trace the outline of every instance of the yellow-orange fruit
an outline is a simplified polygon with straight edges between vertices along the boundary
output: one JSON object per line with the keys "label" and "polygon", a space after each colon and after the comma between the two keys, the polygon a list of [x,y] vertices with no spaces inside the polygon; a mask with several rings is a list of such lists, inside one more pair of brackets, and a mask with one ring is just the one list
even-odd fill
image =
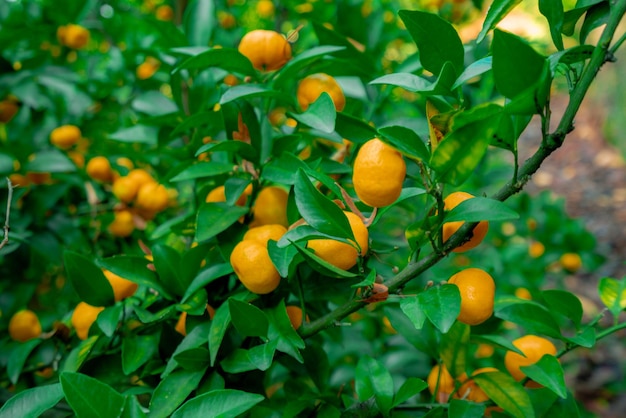
{"label": "yellow-orange fruit", "polygon": [[287,207],[288,193],[282,188],[275,186],[264,187],[259,193],[252,208],[253,219],[250,226],[255,227],[271,224],[277,224],[289,227],[287,216]]}
{"label": "yellow-orange fruit", "polygon": [[19,106],[15,101],[7,99],[0,101],[0,123],[8,123],[16,115],[19,110]]}
{"label": "yellow-orange fruit", "polygon": [[523,356],[512,351],[507,352],[504,359],[505,366],[513,378],[520,382],[526,375],[519,367],[526,366],[534,364],[540,360],[545,354],[549,355],[556,356],[557,352],[556,348],[552,342],[542,337],[531,335],[526,335],[513,341],[512,344],[524,354]]}
{"label": "yellow-orange fruit", "polygon": [[108,227],[108,231],[114,236],[119,237],[126,237],[131,235],[135,228],[135,226],[133,218],[133,214],[128,210],[120,210],[115,212],[114,216],[114,220],[110,223]]}
{"label": "yellow-orange fruit", "polygon": [[300,106],[303,110],[308,109],[309,105],[316,101],[324,91],[331,97],[337,111],[342,111],[345,106],[345,96],[342,89],[333,77],[324,73],[316,73],[308,76],[301,80],[297,89],[297,99]]}
{"label": "yellow-orange fruit", "polygon": [[400,153],[396,150],[379,139],[375,138],[365,143],[360,149],[354,161],[353,174],[352,178],[355,191],[361,201],[371,207],[382,207],[390,205],[397,200],[402,190],[402,185],[406,175],[406,165]]}
{"label": "yellow-orange fruit", "polygon": [[135,293],[138,288],[138,284],[131,281],[113,273],[107,270],[102,271],[109,282],[112,288],[114,293],[114,297],[115,301],[119,301],[131,296]]}
{"label": "yellow-orange fruit", "polygon": [[230,256],[230,261],[235,273],[244,286],[253,293],[260,294],[266,294],[271,292],[277,288],[280,283],[280,276],[271,260],[266,246],[255,240],[246,240],[238,243],[234,248]]}
{"label": "yellow-orange fruit", "polygon": [[113,173],[109,160],[103,156],[97,156],[89,160],[86,167],[86,171],[89,176],[93,179],[102,182],[107,182],[112,179]]}
{"label": "yellow-orange fruit", "polygon": [[[226,200],[225,185],[220,185],[210,191],[207,196],[205,200],[207,203],[212,202],[225,202]],[[252,186],[250,183],[245,189],[243,193],[240,195],[235,204],[238,206],[245,206],[248,196],[250,196],[252,192]]]}
{"label": "yellow-orange fruit", "polygon": [[[482,242],[488,231],[489,223],[486,221],[482,221],[473,229],[473,234],[469,241],[466,242],[453,250],[453,252],[461,253],[474,248]],[[444,211],[450,211],[463,201],[474,198],[474,196],[465,192],[453,192],[444,199]],[[443,241],[446,242],[464,223],[464,221],[456,221],[454,222],[447,222],[443,224]]]}
{"label": "yellow-orange fruit", "polygon": [[302,309],[298,306],[291,305],[287,306],[286,307],[287,314],[291,323],[292,327],[296,330],[302,325],[303,315]]}
{"label": "yellow-orange fruit", "polygon": [[470,325],[477,325],[487,320],[493,313],[495,293],[495,284],[493,279],[486,271],[476,268],[468,268],[457,273],[448,280],[448,283],[456,285],[459,290],[461,298],[461,309],[457,319],[461,322]]}
{"label": "yellow-orange fruit", "polygon": [[167,5],[161,5],[156,9],[155,14],[155,15],[158,20],[165,21],[170,21],[172,20],[174,16],[174,12],[171,6]]}
{"label": "yellow-orange fruit", "polygon": [[96,320],[98,315],[105,307],[95,307],[90,305],[85,302],[80,302],[74,310],[71,319],[71,323],[75,330],[79,339],[84,340],[88,337],[89,329]]}
{"label": "yellow-orange fruit", "polygon": [[74,24],[69,24],[62,28],[64,29],[59,28],[57,32],[58,37],[61,43],[66,46],[73,49],[83,49],[88,43],[90,39],[90,33],[87,29],[80,25]]}
{"label": "yellow-orange fruit", "polygon": [[427,378],[427,382],[430,393],[435,396],[435,400],[440,403],[446,403],[453,392],[455,387],[455,381],[445,366],[437,364],[431,370]]}
{"label": "yellow-orange fruit", "polygon": [[574,253],[565,253],[560,257],[559,261],[562,267],[566,270],[573,273],[579,270],[582,266],[582,262],[581,258],[578,254]]}
{"label": "yellow-orange fruit", "polygon": [[15,313],[10,319],[8,329],[10,337],[15,341],[24,342],[39,337],[43,331],[38,317],[35,312],[27,309],[23,309]]}
{"label": "yellow-orange fruit", "polygon": [[81,133],[80,129],[76,126],[72,125],[64,125],[54,129],[50,135],[50,142],[57,147],[63,149],[67,149],[73,146],[79,141],[81,137]]}
{"label": "yellow-orange fruit", "polygon": [[271,240],[277,241],[288,231],[284,226],[275,224],[269,224],[249,229],[243,236],[243,240],[255,240],[261,243],[266,246],[268,241]]}
{"label": "yellow-orange fruit", "polygon": [[[479,403],[481,402],[485,402],[490,399],[485,392],[478,386],[474,380],[471,378],[461,385],[455,394],[454,398],[460,398]],[[476,370],[472,373],[472,377],[478,375],[482,373],[495,372],[499,370],[492,367],[486,367],[484,368],[480,368]]]}
{"label": "yellow-orange fruit", "polygon": [[274,31],[258,29],[247,33],[241,40],[238,48],[240,53],[247,57],[255,68],[262,71],[270,71],[277,70],[284,66],[291,58],[291,46],[284,36]]}
{"label": "yellow-orange fruit", "polygon": [[137,194],[139,188],[139,184],[134,180],[130,177],[126,176],[116,178],[112,185],[112,192],[121,202],[128,203],[134,200]]}
{"label": "yellow-orange fruit", "polygon": [[169,206],[169,195],[166,188],[162,185],[157,183],[149,183],[141,186],[137,192],[136,205],[140,208],[155,213],[161,212]]}

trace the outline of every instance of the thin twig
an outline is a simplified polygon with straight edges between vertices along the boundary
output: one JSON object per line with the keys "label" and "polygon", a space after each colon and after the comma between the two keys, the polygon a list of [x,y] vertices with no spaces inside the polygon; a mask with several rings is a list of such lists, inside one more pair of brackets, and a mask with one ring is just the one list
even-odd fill
{"label": "thin twig", "polygon": [[5,222],[3,229],[4,229],[4,237],[0,245],[0,249],[7,245],[9,241],[9,232],[10,228],[9,224],[10,216],[10,212],[14,186],[8,177],[6,177],[8,187],[7,206]]}

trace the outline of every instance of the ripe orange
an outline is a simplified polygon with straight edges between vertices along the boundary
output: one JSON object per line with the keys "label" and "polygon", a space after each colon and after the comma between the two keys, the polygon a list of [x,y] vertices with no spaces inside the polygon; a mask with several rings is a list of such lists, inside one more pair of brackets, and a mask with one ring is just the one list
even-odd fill
{"label": "ripe orange", "polygon": [[158,20],[165,21],[170,21],[172,20],[174,16],[174,12],[171,6],[167,5],[161,5],[156,9],[155,14],[155,15]]}
{"label": "ripe orange", "polygon": [[[226,202],[225,186],[221,185],[211,190],[208,194],[205,200],[207,202]],[[249,184],[241,195],[240,195],[235,204],[238,206],[245,206],[248,196],[250,196],[252,192],[252,186],[253,185]]]}
{"label": "ripe orange", "polygon": [[266,294],[271,292],[277,288],[280,283],[281,277],[270,259],[267,247],[255,240],[246,240],[238,243],[234,248],[230,256],[230,262],[238,278],[247,289],[256,294]]}
{"label": "ripe orange", "polygon": [[392,204],[399,196],[402,190],[402,185],[406,175],[406,165],[400,153],[377,138],[375,138],[365,143],[360,149],[355,159],[352,178],[356,194],[363,203],[373,207],[383,207]]}
{"label": "ripe orange", "polygon": [[0,123],[8,123],[16,115],[19,110],[18,104],[14,100],[7,99],[0,101]]}
{"label": "ripe orange", "polygon": [[256,11],[259,17],[264,18],[264,19],[271,18],[274,14],[275,8],[272,0],[259,0],[256,6]]}
{"label": "ripe orange", "polygon": [[290,306],[286,306],[286,311],[292,326],[297,331],[302,324],[303,316],[302,309],[298,306],[292,305],[288,305]]}
{"label": "ripe orange", "polygon": [[138,288],[138,284],[126,279],[107,270],[102,270],[105,276],[109,282],[113,290],[114,294],[115,301],[119,301],[131,296],[135,293]]}
{"label": "ripe orange", "polygon": [[345,96],[342,89],[333,77],[324,73],[317,73],[306,77],[302,80],[300,82],[297,89],[297,99],[300,106],[305,111],[309,106],[311,104],[317,100],[324,91],[331,97],[337,111],[342,111],[345,106]]}
{"label": "ripe orange", "polygon": [[133,218],[133,214],[128,210],[121,210],[115,212],[114,216],[114,220],[110,223],[108,227],[108,231],[114,236],[119,237],[126,237],[132,234],[135,228],[135,226]]}
{"label": "ripe orange", "polygon": [[[427,382],[430,393],[435,396],[435,401],[441,403],[446,403],[453,392],[455,387],[455,379],[453,378],[444,364],[436,364],[431,370],[427,378]],[[436,395],[435,390],[437,390]]]}
{"label": "ripe orange", "polygon": [[145,184],[152,183],[156,183],[156,181],[152,175],[145,170],[140,168],[137,168],[130,171],[127,176],[138,184],[138,188]]}
{"label": "ripe orange", "polygon": [[282,68],[291,58],[291,46],[284,36],[274,31],[257,29],[247,33],[241,40],[238,48],[240,53],[247,57],[255,68],[262,71],[273,71]]}
{"label": "ripe orange", "polygon": [[[473,229],[473,234],[469,241],[466,242],[453,250],[453,252],[461,253],[474,248],[479,245],[487,234],[489,225],[487,221],[482,221]],[[453,192],[444,199],[444,210],[448,211],[451,210],[463,201],[473,198],[474,196],[468,193],[462,192]],[[457,221],[455,222],[448,222],[443,224],[443,241],[445,242],[463,225],[464,221]]]}
{"label": "ripe orange", "polygon": [[107,182],[112,179],[113,173],[109,160],[103,156],[97,156],[89,160],[86,167],[86,171],[89,176],[93,179],[97,181],[103,182]]}
{"label": "ripe orange", "polygon": [[530,244],[529,249],[529,255],[533,258],[538,258],[542,256],[545,252],[545,247],[542,243],[537,241],[534,241]]}
{"label": "ripe orange", "polygon": [[55,146],[62,149],[67,149],[73,146],[79,141],[81,137],[81,133],[80,129],[76,126],[72,125],[64,125],[54,129],[50,135],[50,142]]}
{"label": "ripe orange", "polygon": [[105,307],[95,307],[90,305],[85,302],[80,302],[75,308],[71,317],[71,323],[75,330],[79,339],[84,340],[88,337],[89,329],[96,320],[98,315]]}
{"label": "ripe orange", "polygon": [[562,267],[567,271],[573,273],[579,270],[582,266],[582,262],[581,258],[578,254],[574,253],[565,253],[560,257],[559,261]]}
{"label": "ripe orange", "polygon": [[287,208],[288,193],[282,188],[275,186],[270,186],[262,189],[257,196],[252,209],[253,219],[249,227],[254,227],[271,224],[277,224],[289,227],[286,210]]}
{"label": "ripe orange", "polygon": [[354,236],[361,250],[359,253],[356,247],[346,243],[331,239],[316,239],[308,241],[307,247],[313,249],[316,255],[336,267],[345,270],[352,268],[357,263],[359,255],[363,256],[367,253],[369,244],[369,236],[367,228],[358,216],[351,212],[343,211],[348,219],[350,225]]}
{"label": "ripe orange", "polygon": [[531,365],[539,361],[545,354],[556,356],[557,352],[556,348],[552,342],[542,337],[531,335],[527,335],[513,341],[512,344],[524,354],[523,356],[512,351],[507,352],[504,359],[505,366],[511,375],[518,381],[522,380],[526,375],[519,367]]}
{"label": "ripe orange", "polygon": [[138,66],[136,70],[136,74],[138,79],[143,80],[151,78],[158,70],[160,66],[160,62],[158,60],[151,57],[147,57],[145,61]]}
{"label": "ripe orange", "polygon": [[167,190],[163,185],[156,183],[149,183],[141,186],[137,192],[136,205],[141,209],[154,213],[160,212],[167,208],[169,204],[169,195]]}
{"label": "ripe orange", "polygon": [[515,289],[515,296],[521,299],[530,300],[532,300],[532,295],[528,289],[523,287],[522,287]]}
{"label": "ripe orange", "polygon": [[9,322],[8,331],[11,338],[16,341],[23,342],[39,337],[43,331],[37,315],[32,310],[24,309],[15,313],[11,318]]}
{"label": "ripe orange", "polygon": [[[489,398],[483,390],[476,384],[474,380],[470,378],[462,384],[456,392],[454,397],[464,399],[478,403],[487,401]],[[499,370],[492,367],[486,367],[484,368],[480,368],[476,370],[472,373],[472,377],[482,373],[495,372]]]}
{"label": "ripe orange", "polygon": [[243,240],[255,240],[261,243],[266,247],[269,240],[277,241],[288,231],[284,226],[275,224],[269,224],[249,229],[243,236]]}
{"label": "ripe orange", "polygon": [[139,188],[139,184],[132,178],[128,176],[124,176],[116,178],[112,185],[112,192],[121,202],[128,203],[134,200],[137,194]]}
{"label": "ripe orange", "polygon": [[457,273],[448,280],[448,283],[457,285],[461,296],[461,310],[457,319],[461,322],[470,325],[477,325],[487,320],[493,314],[495,291],[495,284],[493,279],[486,271],[476,268],[468,268]]}
{"label": "ripe orange", "polygon": [[83,49],[88,43],[90,39],[90,33],[87,29],[80,25],[74,24],[69,24],[64,26],[59,27],[57,31],[57,35],[61,44],[73,49]]}
{"label": "ripe orange", "polygon": [[[179,317],[179,318],[175,327],[175,330],[182,335],[185,336],[187,335],[186,326],[186,321],[188,314],[188,313],[183,311]],[[207,304],[206,308],[209,315],[209,318],[212,320],[215,314],[215,310],[212,306]]]}

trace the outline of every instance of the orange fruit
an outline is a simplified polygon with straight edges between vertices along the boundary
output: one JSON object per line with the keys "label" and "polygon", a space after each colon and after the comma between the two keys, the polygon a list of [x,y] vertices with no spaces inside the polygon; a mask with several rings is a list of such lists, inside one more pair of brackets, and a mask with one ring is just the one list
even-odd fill
{"label": "orange fruit", "polygon": [[525,288],[521,287],[515,290],[515,296],[521,299],[530,300],[532,300],[532,296],[529,290]]}
{"label": "orange fruit", "polygon": [[342,89],[333,77],[324,73],[316,73],[308,76],[301,80],[297,89],[297,99],[302,110],[308,109],[309,105],[316,101],[324,91],[331,97],[337,111],[342,111],[345,106],[345,96]]}
{"label": "orange fruit", "polygon": [[581,258],[578,254],[574,253],[565,253],[560,257],[559,261],[562,267],[567,271],[573,273],[579,270],[582,266],[582,262]]}
{"label": "orange fruit", "polygon": [[[211,190],[208,194],[205,200],[207,202],[225,202],[226,200],[225,186],[221,185]],[[235,204],[238,206],[245,206],[247,201],[247,197],[251,195],[252,191],[252,186],[250,183],[245,189],[243,193],[240,195]]]}
{"label": "orange fruit", "polygon": [[137,192],[136,205],[140,208],[147,211],[155,213],[161,212],[169,206],[169,194],[167,190],[163,185],[156,183],[148,183],[141,186]]}
{"label": "orange fruit", "polygon": [[277,288],[280,283],[281,278],[271,260],[266,246],[255,240],[246,240],[238,243],[234,248],[230,256],[230,261],[235,273],[244,286],[250,291],[257,294],[266,294],[271,292]]}
{"label": "orange fruit", "polygon": [[[489,225],[487,221],[482,221],[473,229],[473,234],[469,241],[466,242],[453,250],[453,252],[461,253],[474,248],[480,244],[487,234]],[[449,211],[451,210],[463,201],[473,198],[474,196],[465,192],[453,192],[444,199],[444,210]],[[443,241],[446,242],[464,223],[464,221],[456,221],[454,222],[447,222],[443,224]]]}
{"label": "orange fruit", "polygon": [[75,330],[79,339],[84,340],[88,337],[89,329],[96,320],[98,315],[105,307],[95,307],[90,305],[85,302],[80,302],[75,308],[71,317],[71,323]]}
{"label": "orange fruit", "polygon": [[494,353],[495,350],[493,346],[488,344],[482,343],[480,344],[479,344],[475,353],[475,357],[478,358],[487,358],[491,357]]}
{"label": "orange fruit", "polygon": [[[484,402],[490,399],[482,389],[476,384],[474,380],[470,378],[462,384],[456,392],[454,397],[464,399],[475,402],[479,403]],[[472,373],[472,377],[482,373],[495,372],[499,370],[492,367],[486,367],[484,368],[480,368],[476,370]]]}
{"label": "orange fruit", "polygon": [[0,101],[0,123],[8,123],[16,115],[19,110],[19,105],[13,100],[8,99]]}
{"label": "orange fruit", "polygon": [[552,342],[545,338],[533,335],[526,335],[513,341],[512,344],[524,354],[523,356],[512,351],[507,352],[504,359],[505,366],[511,375],[518,381],[522,380],[526,375],[519,367],[526,366],[534,364],[540,360],[545,354],[556,356],[557,350]]}
{"label": "orange fruit", "polygon": [[262,189],[258,194],[252,208],[253,219],[249,227],[254,227],[271,224],[276,224],[288,227],[289,225],[287,218],[287,207],[288,193],[282,188],[275,186],[270,186]]}
{"label": "orange fruit", "polygon": [[275,224],[269,224],[249,229],[243,236],[243,240],[255,240],[261,243],[266,247],[269,240],[277,241],[288,231],[284,226]]}
{"label": "orange fruit", "polygon": [[75,24],[69,24],[58,29],[57,34],[61,43],[66,46],[73,49],[83,49],[88,43],[90,39],[90,33],[87,29],[82,26]]}
{"label": "orange fruit", "polygon": [[470,325],[477,325],[487,320],[493,314],[495,291],[495,284],[493,279],[486,271],[476,268],[468,268],[457,273],[450,278],[447,282],[457,286],[461,296],[461,310],[457,318],[461,322]]}
{"label": "orange fruit", "polygon": [[12,185],[17,186],[25,187],[29,185],[30,181],[27,177],[21,174],[17,173],[12,173],[14,174],[9,175],[9,179],[12,184]]}
{"label": "orange fruit", "polygon": [[[175,327],[175,330],[182,335],[185,336],[187,335],[186,328],[186,321],[188,314],[188,313],[183,311],[179,317],[179,318]],[[215,310],[212,306],[207,304],[206,308],[209,315],[209,318],[212,320],[215,314]]]}
{"label": "orange fruit", "polygon": [[155,15],[158,20],[165,21],[170,21],[172,20],[174,16],[174,12],[171,6],[167,5],[161,5],[156,9],[155,14]]}
{"label": "orange fruit", "polygon": [[302,325],[303,315],[302,309],[298,306],[291,305],[287,306],[286,307],[287,314],[291,323],[292,327],[296,330]]}
{"label": "orange fruit", "polygon": [[156,183],[156,181],[152,175],[145,170],[140,168],[137,168],[130,171],[127,176],[137,183],[139,188],[140,187],[145,184],[152,183]]}
{"label": "orange fruit", "polygon": [[284,36],[274,31],[258,29],[245,34],[241,40],[238,47],[239,52],[248,58],[256,69],[263,71],[273,71],[282,68],[291,58],[291,46]]}
{"label": "orange fruit", "polygon": [[435,396],[435,401],[441,403],[446,403],[453,392],[455,387],[455,380],[449,372],[444,364],[436,364],[431,370],[427,378],[427,382],[430,393]]}
{"label": "orange fruit", "polygon": [[535,241],[530,244],[529,249],[529,255],[533,258],[538,258],[542,256],[545,252],[545,247],[541,242]]}
{"label": "orange fruit", "polygon": [[274,14],[275,8],[272,0],[259,0],[256,6],[256,11],[258,16],[265,19],[272,17]]}
{"label": "orange fruit", "polygon": [[120,210],[115,212],[114,216],[114,220],[110,223],[108,227],[108,231],[114,236],[119,237],[126,237],[132,234],[135,228],[135,226],[133,218],[133,214],[128,210]]}
{"label": "orange fruit", "polygon": [[81,133],[80,129],[76,126],[72,125],[64,125],[54,129],[50,135],[50,142],[55,146],[62,149],[67,149],[73,146],[79,141],[81,137]]}
{"label": "orange fruit", "polygon": [[382,207],[390,205],[397,200],[402,190],[402,185],[406,175],[406,165],[400,153],[396,150],[379,139],[375,138],[365,143],[360,149],[354,161],[353,174],[352,180],[356,194],[361,201],[371,207]]}
{"label": "orange fruit", "polygon": [[106,270],[102,270],[105,276],[109,282],[113,290],[114,294],[115,301],[119,301],[131,296],[135,293],[138,288],[138,284],[131,281],[115,274],[113,272]]}
{"label": "orange fruit", "polygon": [[336,267],[344,270],[348,270],[357,264],[359,254],[363,256],[368,252],[369,236],[367,228],[359,217],[351,212],[343,211],[347,217],[354,236],[361,250],[360,254],[355,246],[332,239],[315,239],[308,241],[307,247],[313,249],[316,255]]}
{"label": "orange fruit", "polygon": [[103,182],[107,182],[112,179],[113,173],[109,160],[103,156],[97,156],[89,160],[86,167],[86,171],[89,177],[97,181]]}
{"label": "orange fruit", "polygon": [[152,57],[147,57],[145,61],[138,66],[136,70],[136,74],[138,79],[143,80],[151,78],[158,70],[160,66],[160,62]]}
{"label": "orange fruit", "polygon": [[23,309],[15,313],[11,318],[9,322],[8,331],[11,338],[16,341],[23,342],[39,337],[43,331],[39,319],[35,312],[27,309]]}
{"label": "orange fruit", "polygon": [[132,178],[128,176],[124,176],[116,178],[112,185],[112,192],[121,202],[128,203],[134,200],[137,194],[139,188],[139,184]]}

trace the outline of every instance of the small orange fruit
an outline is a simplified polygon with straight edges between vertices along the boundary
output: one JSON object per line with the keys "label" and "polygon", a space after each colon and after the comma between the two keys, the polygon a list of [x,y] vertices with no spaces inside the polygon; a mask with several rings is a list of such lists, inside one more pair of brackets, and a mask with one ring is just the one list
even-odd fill
{"label": "small orange fruit", "polygon": [[138,66],[136,70],[136,74],[138,79],[143,80],[151,78],[158,70],[160,67],[160,62],[156,59],[151,57],[147,57],[145,61]]}
{"label": "small orange fruit", "polygon": [[93,179],[97,181],[103,182],[107,182],[112,179],[113,173],[109,160],[103,156],[97,156],[89,160],[86,167],[86,171],[89,176]]}
{"label": "small orange fruit", "polygon": [[7,99],[0,101],[0,123],[8,123],[16,115],[19,110],[19,107],[16,101]]}
{"label": "small orange fruit", "polygon": [[444,364],[436,364],[431,370],[427,378],[427,382],[430,393],[435,396],[435,401],[441,403],[446,403],[453,392],[455,387],[455,381]]}
{"label": "small orange fruit", "polygon": [[72,125],[64,125],[54,129],[50,135],[50,142],[55,146],[62,149],[67,149],[73,146],[79,141],[81,137],[81,133],[80,129],[76,126]]}
{"label": "small orange fruit", "polygon": [[90,305],[85,302],[80,302],[75,308],[71,317],[71,323],[75,330],[79,339],[84,340],[88,337],[89,329],[96,320],[98,315],[105,307],[95,307]]}
{"label": "small orange fruit", "polygon": [[108,227],[108,231],[114,236],[119,237],[127,237],[131,235],[135,228],[135,226],[133,218],[133,214],[128,210],[120,210],[115,212],[114,216],[114,220],[110,223]]}
{"label": "small orange fruit", "polygon": [[[476,384],[474,380],[470,378],[462,384],[456,392],[454,398],[460,398],[479,403],[484,402],[490,399],[482,389]],[[484,368],[480,368],[476,370],[472,373],[472,377],[482,373],[495,372],[499,370],[492,367],[486,367]]]}
{"label": "small orange fruit", "polygon": [[243,240],[255,240],[261,243],[266,246],[269,240],[277,241],[288,231],[284,226],[275,224],[269,224],[249,229],[243,236]]}
{"label": "small orange fruit", "polygon": [[545,354],[556,356],[557,350],[553,343],[545,338],[533,335],[526,335],[513,341],[512,344],[524,354],[523,356],[512,351],[508,351],[504,357],[505,366],[511,375],[518,381],[522,380],[526,375],[519,367],[526,366],[534,364],[540,360]]}
{"label": "small orange fruit", "polygon": [[270,18],[274,15],[275,8],[272,0],[259,0],[256,6],[256,11],[257,13],[260,17],[265,19]]}
{"label": "small orange fruit", "polygon": [[262,189],[258,194],[252,208],[253,219],[249,227],[254,227],[271,224],[278,224],[286,227],[290,226],[287,219],[287,207],[288,193],[282,188],[275,186],[270,186]]}
{"label": "small orange fruit", "polygon": [[365,143],[359,150],[354,162],[352,178],[356,194],[362,202],[372,207],[382,207],[390,205],[397,200],[402,190],[402,185],[406,175],[406,165],[400,153],[396,150],[379,139],[375,138]]}
{"label": "small orange fruit", "polygon": [[90,33],[87,29],[80,25],[74,24],[65,25],[64,29],[58,28],[57,34],[61,43],[66,46],[73,49],[83,49],[88,43],[90,39]]}
{"label": "small orange fruit", "polygon": [[112,192],[121,202],[128,203],[134,200],[137,194],[139,188],[139,184],[132,178],[128,176],[125,176],[116,178],[112,185]]}
{"label": "small orange fruit", "polygon": [[315,255],[338,268],[345,270],[352,268],[357,263],[359,255],[363,256],[368,252],[369,236],[367,228],[363,222],[358,216],[351,212],[343,211],[347,217],[354,236],[361,250],[359,254],[356,247],[346,243],[331,239],[316,239],[308,241],[307,247],[314,250]]}
{"label": "small orange fruit", "polygon": [[284,36],[274,31],[257,29],[247,33],[241,40],[238,48],[239,52],[248,58],[256,69],[263,71],[273,71],[282,68],[291,58],[291,46]]}
{"label": "small orange fruit", "polygon": [[237,276],[244,286],[250,291],[257,294],[266,294],[271,292],[277,288],[280,283],[281,277],[270,259],[267,247],[255,240],[246,240],[238,243],[234,248],[230,256],[230,262]]}
{"label": "small orange fruit", "polygon": [[141,186],[137,192],[136,205],[140,208],[155,213],[161,212],[169,206],[169,195],[165,186],[157,183],[149,183]]}
{"label": "small orange fruit", "polygon": [[[225,202],[226,200],[225,185],[220,185],[209,192],[205,200],[207,203],[214,202]],[[248,196],[250,196],[252,192],[252,186],[253,185],[249,184],[241,195],[240,195],[235,204],[238,206],[245,206]]]}
{"label": "small orange fruit", "polygon": [[530,257],[534,258],[538,258],[542,256],[545,252],[545,247],[542,243],[537,241],[533,241],[530,245],[528,250],[529,252]]}
{"label": "small orange fruit", "polygon": [[301,325],[302,325],[303,315],[302,309],[298,306],[290,305],[291,306],[286,306],[286,311],[292,326],[295,330],[298,330]]}
{"label": "small orange fruit", "polygon": [[24,342],[39,337],[43,331],[39,319],[35,312],[27,309],[23,309],[15,313],[10,319],[8,329],[10,337],[15,341]]}
{"label": "small orange fruit", "polygon": [[155,15],[158,20],[165,21],[170,21],[172,20],[174,16],[174,12],[171,6],[167,5],[161,5],[156,9],[155,14]]}
{"label": "small orange fruit", "polygon": [[[474,248],[480,244],[487,234],[489,225],[487,221],[482,221],[473,229],[473,234],[469,241],[468,241],[454,249],[453,252],[461,253]],[[444,210],[449,211],[451,210],[463,201],[473,198],[474,196],[465,192],[453,192],[444,199]],[[464,221],[456,221],[454,222],[447,222],[443,224],[443,241],[446,242],[464,223]]]}
{"label": "small orange fruit", "polygon": [[333,77],[324,73],[317,73],[306,77],[302,80],[300,82],[297,89],[297,99],[300,106],[303,110],[308,109],[309,105],[316,101],[324,91],[331,97],[337,111],[342,111],[345,106],[345,96],[342,89]]}
{"label": "small orange fruit", "polygon": [[457,286],[461,296],[461,309],[457,319],[461,322],[470,325],[477,325],[487,320],[493,314],[495,291],[495,284],[493,279],[486,271],[476,268],[468,268],[457,273],[450,278],[447,282]]}
{"label": "small orange fruit", "polygon": [[528,300],[532,300],[532,295],[528,289],[523,287],[522,287],[515,289],[515,296],[521,299]]}
{"label": "small orange fruit", "polygon": [[573,273],[579,270],[582,266],[582,262],[581,258],[578,254],[574,253],[565,253],[560,257],[559,261],[562,267],[567,271]]}
{"label": "small orange fruit", "polygon": [[145,170],[140,168],[137,168],[130,171],[127,176],[132,179],[138,184],[138,188],[145,184],[152,183],[156,183],[156,181],[152,175]]}
{"label": "small orange fruit", "polygon": [[107,270],[102,270],[105,276],[109,282],[112,288],[114,293],[114,297],[115,301],[119,301],[134,295],[134,294],[138,288],[138,284],[131,281],[115,274]]}
{"label": "small orange fruit", "polygon": [[[175,330],[181,334],[181,335],[185,336],[187,335],[186,324],[186,320],[188,315],[187,312],[182,312],[179,318],[175,327]],[[215,310],[211,305],[207,304],[206,308],[209,315],[209,319],[213,319],[215,314]]]}

